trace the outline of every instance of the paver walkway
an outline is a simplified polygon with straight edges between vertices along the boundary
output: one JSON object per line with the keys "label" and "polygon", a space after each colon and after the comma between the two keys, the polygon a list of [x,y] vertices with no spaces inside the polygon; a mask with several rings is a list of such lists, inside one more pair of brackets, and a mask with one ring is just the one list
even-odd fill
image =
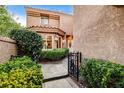
{"label": "paver walkway", "polygon": [[[67,75],[68,71],[67,66],[68,66],[67,59],[62,59],[64,60],[54,62],[50,62],[44,63],[46,62],[40,63],[42,64],[43,76],[44,74],[44,79],[46,79],[59,76],[66,75]],[[75,84],[73,80],[69,77],[65,78],[60,79],[47,82],[46,82],[42,85],[46,88],[78,88],[77,84]]]}

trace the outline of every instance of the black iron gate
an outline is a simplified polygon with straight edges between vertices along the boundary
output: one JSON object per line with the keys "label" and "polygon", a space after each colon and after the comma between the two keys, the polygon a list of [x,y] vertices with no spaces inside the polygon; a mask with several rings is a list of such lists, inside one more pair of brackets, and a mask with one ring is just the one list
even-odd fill
{"label": "black iron gate", "polygon": [[77,81],[79,81],[79,71],[81,60],[81,52],[71,52],[70,54],[69,52],[68,59],[68,72],[69,76],[73,78]]}

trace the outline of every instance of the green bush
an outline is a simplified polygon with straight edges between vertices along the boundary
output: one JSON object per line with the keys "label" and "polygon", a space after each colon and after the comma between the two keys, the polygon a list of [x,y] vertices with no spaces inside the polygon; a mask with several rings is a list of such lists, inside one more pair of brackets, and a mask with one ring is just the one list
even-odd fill
{"label": "green bush", "polygon": [[41,59],[44,60],[54,61],[59,60],[67,56],[67,55],[69,51],[69,49],[65,48],[58,48],[60,49],[47,50],[45,50],[41,51]]}
{"label": "green bush", "polygon": [[25,57],[15,59],[3,64],[0,64],[0,88],[41,88],[42,86],[43,79],[43,75],[41,69],[41,67],[34,62],[32,62],[32,61],[29,57],[23,56]]}
{"label": "green bush", "polygon": [[21,56],[25,55],[30,57],[34,60],[32,61],[38,61],[40,57],[40,51],[42,48],[42,40],[41,36],[34,32],[26,30],[27,29],[18,30],[14,29],[16,30],[12,30],[10,34],[10,37],[15,40],[16,40],[17,44],[18,51],[18,55],[23,55]]}
{"label": "green bush", "polygon": [[116,64],[109,61],[94,59],[85,59],[82,63],[81,65],[80,72],[82,78],[83,78],[86,84],[87,81],[88,86],[91,87],[97,88],[102,87],[100,88],[113,87],[124,87],[124,66],[120,65],[121,64]]}

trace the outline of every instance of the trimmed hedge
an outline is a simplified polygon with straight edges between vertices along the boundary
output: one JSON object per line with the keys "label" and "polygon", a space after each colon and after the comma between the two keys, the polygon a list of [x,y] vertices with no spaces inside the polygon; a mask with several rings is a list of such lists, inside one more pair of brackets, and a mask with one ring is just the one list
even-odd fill
{"label": "trimmed hedge", "polygon": [[123,66],[119,64],[113,63],[109,61],[94,59],[86,59],[82,62],[81,66],[80,71],[81,76],[88,85],[88,87],[99,88],[113,87],[117,87],[119,88],[124,87],[124,66]]}
{"label": "trimmed hedge", "polygon": [[33,62],[32,61],[29,57],[23,56],[25,57],[19,58],[17,58],[13,60],[6,62],[8,63],[0,64],[0,88],[41,88],[42,86],[43,79],[43,75],[41,69],[41,67],[35,63]]}
{"label": "trimmed hedge", "polygon": [[21,29],[19,30],[16,29],[12,30],[10,34],[10,38],[14,39],[17,43],[18,56],[19,55],[25,56],[24,55],[31,57],[33,61],[39,61],[40,56],[40,52],[42,48],[42,37],[36,33],[25,29]]}
{"label": "trimmed hedge", "polygon": [[45,50],[41,51],[41,60],[54,61],[60,60],[65,57],[66,57],[69,52],[69,49],[65,48],[58,48],[60,49],[47,50]]}

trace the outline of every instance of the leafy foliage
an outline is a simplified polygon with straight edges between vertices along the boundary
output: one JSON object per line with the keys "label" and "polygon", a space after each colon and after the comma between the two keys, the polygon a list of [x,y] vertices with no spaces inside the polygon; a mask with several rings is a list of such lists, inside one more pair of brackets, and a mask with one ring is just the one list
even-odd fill
{"label": "leafy foliage", "polygon": [[43,79],[43,75],[41,69],[41,67],[35,63],[33,62],[32,61],[29,57],[23,56],[25,57],[15,59],[8,62],[4,64],[0,64],[0,88],[41,88],[42,86]]}
{"label": "leafy foliage", "polygon": [[15,40],[16,40],[18,49],[18,55],[26,55],[32,58],[32,60],[37,61],[39,60],[40,56],[40,52],[42,48],[42,37],[36,33],[25,29],[18,30],[14,29],[16,30],[12,30],[10,34],[10,37]]}
{"label": "leafy foliage", "polygon": [[124,87],[124,66],[120,65],[121,64],[116,64],[108,61],[95,59],[84,59],[84,60],[81,65],[80,71],[81,77],[85,79],[85,82],[88,82],[86,83],[90,86],[88,87],[93,87],[97,88],[99,87],[103,88],[110,87]]}
{"label": "leafy foliage", "polygon": [[69,51],[69,49],[65,48],[61,48],[59,49],[47,50],[41,51],[41,59],[53,61],[59,60],[67,56],[67,55]]}
{"label": "leafy foliage", "polygon": [[5,36],[9,36],[9,33],[11,29],[17,28],[21,28],[21,26],[15,22],[12,18],[12,17],[8,12],[6,7],[2,5],[0,5],[0,35]]}

